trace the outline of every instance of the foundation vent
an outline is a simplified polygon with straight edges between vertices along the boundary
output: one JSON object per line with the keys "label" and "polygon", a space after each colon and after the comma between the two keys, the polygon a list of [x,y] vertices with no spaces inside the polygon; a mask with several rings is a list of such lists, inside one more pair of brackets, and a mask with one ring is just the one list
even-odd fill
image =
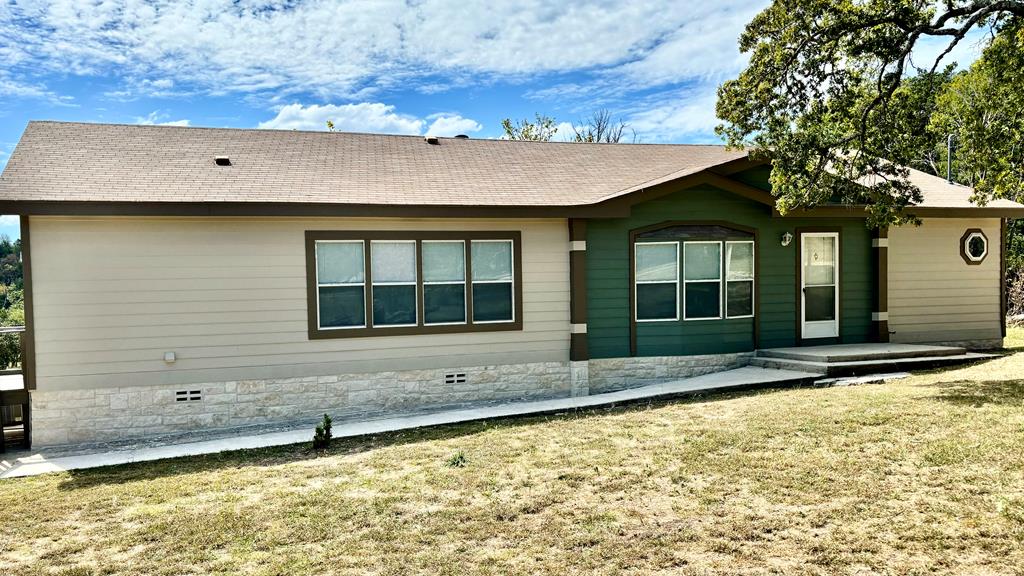
{"label": "foundation vent", "polygon": [[177,402],[202,401],[202,390],[180,390],[175,392],[175,401]]}
{"label": "foundation vent", "polygon": [[467,382],[466,373],[450,373],[444,375],[444,382],[446,385],[459,384],[463,384]]}

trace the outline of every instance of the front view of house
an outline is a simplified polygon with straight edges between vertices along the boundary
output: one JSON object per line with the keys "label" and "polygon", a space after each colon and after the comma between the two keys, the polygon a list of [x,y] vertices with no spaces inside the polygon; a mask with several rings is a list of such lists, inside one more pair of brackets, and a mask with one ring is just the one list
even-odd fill
{"label": "front view of house", "polygon": [[913,171],[925,200],[913,209],[923,225],[871,231],[860,207],[830,206],[783,217],[773,210],[766,165],[719,146],[542,143],[356,134],[33,122],[28,126],[0,179],[0,213],[21,214],[26,288],[25,385],[30,396],[32,436],[35,445],[89,443],[209,429],[307,421],[327,411],[337,420],[480,402],[593,394],[745,365],[758,348],[865,342],[954,343],[975,348],[1000,347],[1003,338],[1004,219],[1024,216],[1024,206],[1004,200],[979,207],[969,203],[971,189]]}

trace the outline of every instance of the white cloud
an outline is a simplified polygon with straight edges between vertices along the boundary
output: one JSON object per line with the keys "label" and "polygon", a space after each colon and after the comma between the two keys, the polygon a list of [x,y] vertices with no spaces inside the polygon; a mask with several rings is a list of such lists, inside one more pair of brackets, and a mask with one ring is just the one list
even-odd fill
{"label": "white cloud", "polygon": [[325,105],[312,104],[307,106],[297,103],[293,103],[279,108],[275,117],[271,120],[259,123],[258,128],[281,129],[326,130],[326,121],[331,120],[338,131],[402,134],[420,134],[425,124],[424,120],[412,116],[395,113],[395,106],[379,103],[365,103],[338,105],[329,104]]}
{"label": "white cloud", "polygon": [[479,132],[483,127],[480,123],[468,118],[464,118],[457,114],[451,115],[435,114],[427,117],[428,120],[434,120],[426,130],[425,134],[440,136],[452,136]]}
{"label": "white cloud", "polygon": [[10,67],[76,74],[118,74],[126,88],[111,93],[161,94],[198,89],[212,94],[257,92],[278,95],[305,92],[327,99],[368,97],[374,90],[423,86],[428,92],[465,82],[467,76],[518,78],[563,71],[610,72],[635,84],[664,82],[695,74],[710,75],[734,68],[741,21],[768,0],[726,0],[697,4],[672,0],[615,3],[599,0],[564,3],[530,0],[515,3],[447,0],[348,2],[315,0],[299,3],[259,0],[232,3],[207,0],[153,5],[141,2],[82,2],[78,0],[53,0],[36,3],[4,4],[0,14],[0,57]]}
{"label": "white cloud", "polygon": [[135,123],[142,125],[182,126],[190,126],[190,120],[186,119],[172,120],[165,120],[168,116],[168,115],[159,111],[154,111],[144,117],[135,117]]}
{"label": "white cloud", "polygon": [[721,143],[712,133],[714,128],[719,122],[715,115],[716,87],[712,84],[705,84],[682,90],[660,95],[655,99],[642,103],[625,118],[631,129],[635,130],[641,141],[650,143],[657,142],[683,141],[693,143]]}
{"label": "white cloud", "polygon": [[9,72],[0,69],[0,96],[6,96],[20,98],[29,98],[46,100],[53,104],[62,105],[72,105],[73,98],[69,96],[62,96],[48,89],[45,85],[38,83],[25,82],[12,76]]}
{"label": "white cloud", "polygon": [[624,75],[635,83],[645,86],[654,86],[695,79],[718,82],[742,69],[748,58],[739,52],[738,39],[746,25],[768,2],[733,0],[725,2],[708,2],[693,10],[688,20],[669,34],[656,46],[637,59],[606,72],[611,75]]}
{"label": "white cloud", "polygon": [[556,131],[553,140],[562,141],[570,141],[574,139],[575,134],[574,125],[570,122],[561,122],[556,125]]}
{"label": "white cloud", "polygon": [[5,227],[16,226],[20,225],[20,217],[16,215],[0,215],[0,227]]}

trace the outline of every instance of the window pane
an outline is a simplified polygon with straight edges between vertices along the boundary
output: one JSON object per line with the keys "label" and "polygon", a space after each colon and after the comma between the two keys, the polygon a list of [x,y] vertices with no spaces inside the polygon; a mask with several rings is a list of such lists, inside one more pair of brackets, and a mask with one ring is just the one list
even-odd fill
{"label": "window pane", "polygon": [[364,273],[363,246],[362,242],[316,242],[317,280],[319,284],[348,283],[362,283],[364,279]]}
{"label": "window pane", "polygon": [[728,272],[728,280],[752,279],[754,275],[753,243],[727,243],[726,248],[727,252]]}
{"label": "window pane", "polygon": [[685,298],[685,319],[709,318],[718,318],[720,314],[720,284],[716,282],[687,283],[684,288]]}
{"label": "window pane", "polygon": [[636,244],[636,278],[637,282],[654,281],[676,281],[678,277],[678,271],[677,244]]}
{"label": "window pane", "polygon": [[986,254],[986,242],[984,238],[978,235],[974,235],[968,241],[968,254],[975,259],[979,259]]}
{"label": "window pane", "polygon": [[473,241],[471,250],[472,264],[472,280],[477,281],[512,281],[512,242],[483,242]]}
{"label": "window pane", "polygon": [[371,242],[371,273],[373,282],[416,282],[415,242]]}
{"label": "window pane", "polygon": [[465,250],[463,242],[437,242],[423,241],[422,246],[423,270],[423,282],[436,282],[465,281]]}
{"label": "window pane", "polygon": [[460,323],[465,322],[465,284],[443,284],[441,285],[424,285],[424,322],[428,324],[439,323]]}
{"label": "window pane", "polygon": [[684,243],[684,272],[686,280],[696,280],[719,279],[721,267],[721,245],[717,243]]}
{"label": "window pane", "polygon": [[834,284],[834,274],[835,270],[834,255],[835,238],[829,237],[809,237],[804,239],[805,244],[804,249],[804,284],[809,285],[825,285]]}
{"label": "window pane", "polygon": [[473,322],[502,321],[511,321],[513,318],[512,283],[490,283],[488,284],[473,284]]}
{"label": "window pane", "polygon": [[805,299],[805,320],[809,322],[814,321],[835,320],[835,286],[819,286],[817,287],[807,287],[804,289]]}
{"label": "window pane", "polygon": [[341,286],[339,287],[319,287],[319,322],[321,328],[365,326],[365,295],[363,286]]}
{"label": "window pane", "polygon": [[753,315],[753,281],[734,281],[727,283],[727,315],[732,317]]}
{"label": "window pane", "polygon": [[375,326],[416,324],[416,285],[384,286],[374,285],[372,289],[373,303],[373,322]]}
{"label": "window pane", "polygon": [[636,310],[637,320],[675,319],[677,315],[677,283],[665,283],[663,284],[637,284],[636,289]]}

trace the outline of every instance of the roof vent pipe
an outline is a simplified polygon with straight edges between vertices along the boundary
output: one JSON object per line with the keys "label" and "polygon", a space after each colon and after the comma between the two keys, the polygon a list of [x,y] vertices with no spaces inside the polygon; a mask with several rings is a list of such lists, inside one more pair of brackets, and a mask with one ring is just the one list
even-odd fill
{"label": "roof vent pipe", "polygon": [[216,166],[230,166],[231,164],[230,158],[226,156],[216,156],[214,159]]}
{"label": "roof vent pipe", "polygon": [[951,133],[947,135],[947,182],[953,183],[951,165],[952,167],[953,155],[953,145],[955,134]]}
{"label": "roof vent pipe", "polygon": [[438,137],[434,136],[429,136],[429,135],[424,137],[425,142],[432,145],[436,145],[440,143]]}

